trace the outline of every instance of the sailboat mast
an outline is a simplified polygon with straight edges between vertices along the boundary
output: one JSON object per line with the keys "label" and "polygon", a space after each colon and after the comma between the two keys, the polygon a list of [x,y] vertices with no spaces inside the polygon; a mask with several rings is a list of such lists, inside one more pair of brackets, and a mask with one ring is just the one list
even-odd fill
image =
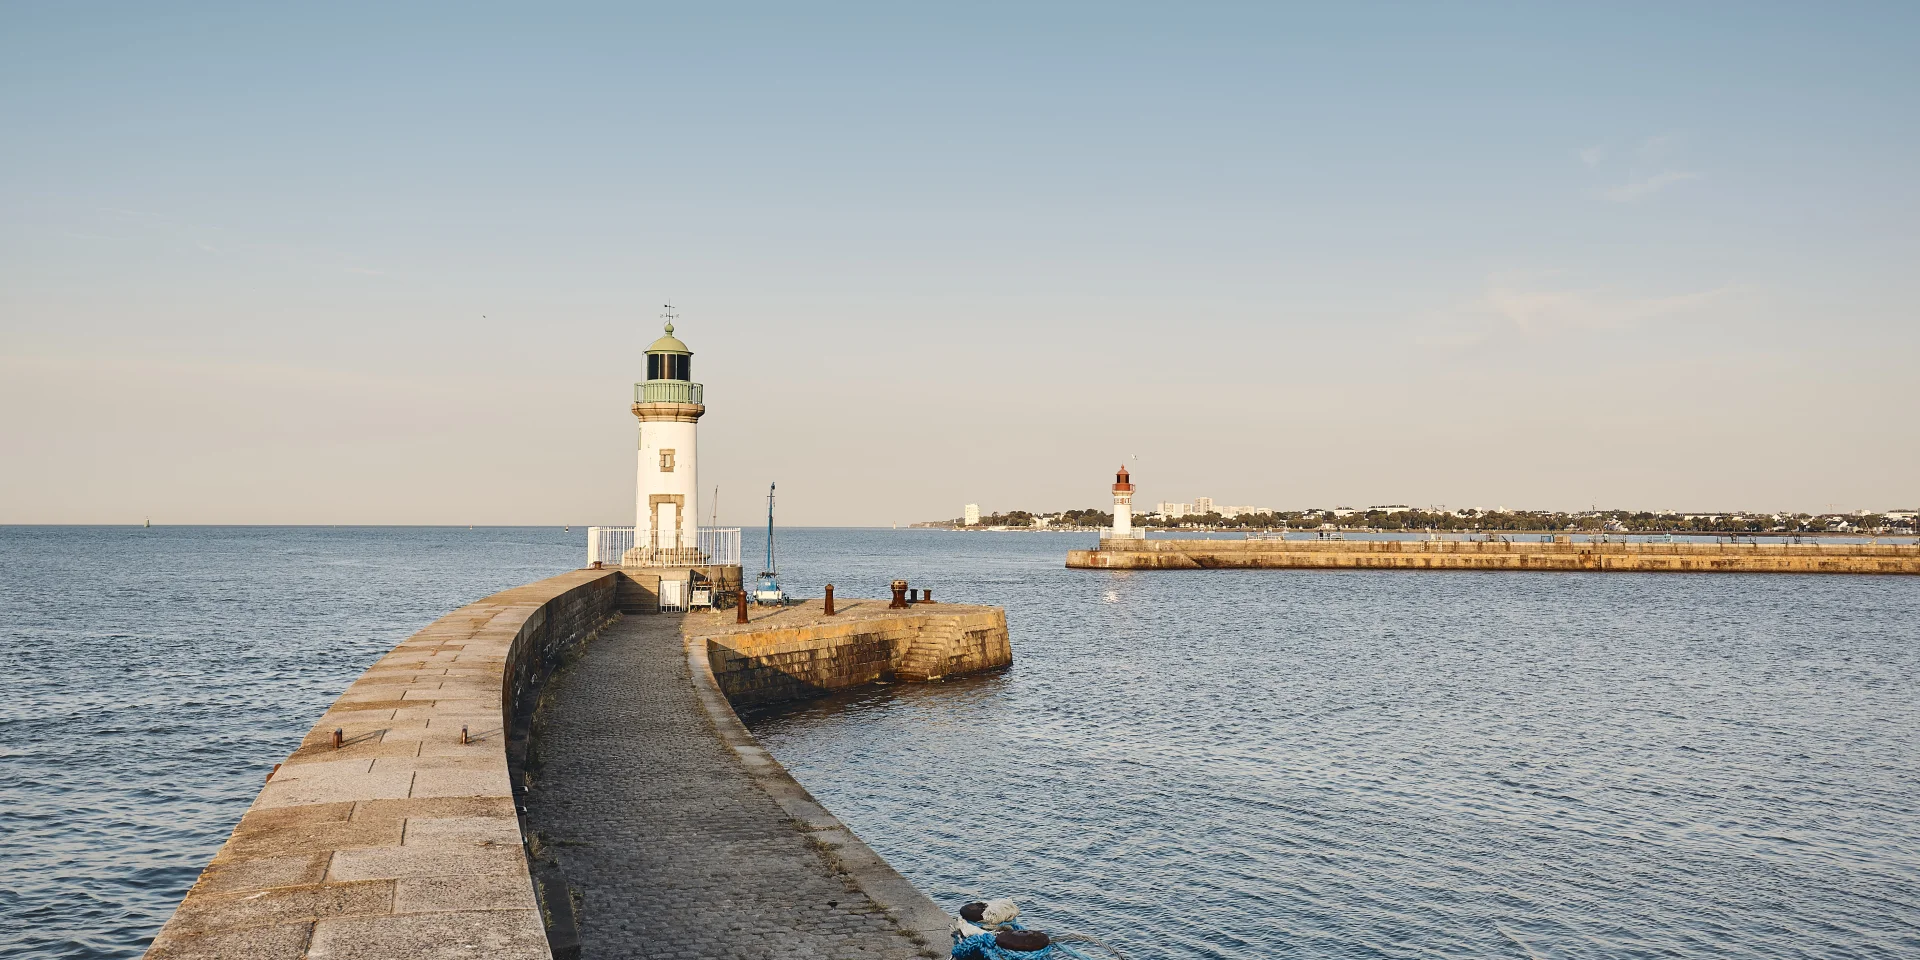
{"label": "sailboat mast", "polygon": [[768,501],[769,501],[767,535],[766,566],[766,572],[770,574],[777,574],[774,558],[774,534],[773,530],[774,514],[774,501],[776,484],[770,483]]}

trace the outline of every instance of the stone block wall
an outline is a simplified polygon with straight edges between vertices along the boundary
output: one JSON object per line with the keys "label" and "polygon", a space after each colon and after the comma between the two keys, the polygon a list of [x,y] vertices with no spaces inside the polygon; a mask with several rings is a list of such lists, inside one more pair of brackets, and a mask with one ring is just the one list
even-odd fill
{"label": "stone block wall", "polygon": [[548,672],[569,650],[616,614],[614,571],[577,571],[494,595],[452,612],[396,646],[356,680],[309,731],[298,749],[273,771],[256,800],[161,931],[146,955],[152,959],[236,957],[295,960],[359,957],[474,956],[497,960],[550,960],[548,916],[530,876],[515,804],[517,717],[523,720]]}
{"label": "stone block wall", "polygon": [[761,614],[753,623],[738,625],[731,611],[688,615],[688,635],[705,640],[709,660],[719,688],[737,706],[753,706],[811,697],[882,681],[920,681],[973,673],[1010,665],[1012,654],[1003,610],[992,607],[950,604],[919,604],[904,610],[888,610],[885,601],[847,600],[836,617],[825,617],[818,601]]}

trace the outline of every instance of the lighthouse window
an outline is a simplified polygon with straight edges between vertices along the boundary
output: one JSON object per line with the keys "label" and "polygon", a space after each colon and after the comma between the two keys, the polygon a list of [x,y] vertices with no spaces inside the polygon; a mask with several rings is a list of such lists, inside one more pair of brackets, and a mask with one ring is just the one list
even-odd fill
{"label": "lighthouse window", "polygon": [[661,472],[673,472],[675,468],[675,451],[672,449],[661,449],[659,459]]}
{"label": "lighthouse window", "polygon": [[647,379],[652,380],[690,380],[690,356],[677,354],[648,354],[647,359]]}

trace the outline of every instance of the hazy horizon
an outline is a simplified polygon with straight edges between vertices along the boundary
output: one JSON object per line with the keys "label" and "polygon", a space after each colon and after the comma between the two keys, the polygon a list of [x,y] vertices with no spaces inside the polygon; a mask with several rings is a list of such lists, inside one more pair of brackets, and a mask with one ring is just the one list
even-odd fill
{"label": "hazy horizon", "polygon": [[1285,509],[1384,504],[1812,513],[1920,505],[1920,322],[1920,63],[1909,51],[1920,7],[1745,5],[1732,12],[1666,7],[1029,8],[493,9],[14,6],[0,15],[0,374],[0,523],[532,526],[633,523],[633,383],[670,297],[708,399],[698,470],[724,524],[753,526],[771,480],[795,526],[887,526],[1006,509],[1106,508],[1113,469],[1126,462],[1143,505],[1196,498]]}

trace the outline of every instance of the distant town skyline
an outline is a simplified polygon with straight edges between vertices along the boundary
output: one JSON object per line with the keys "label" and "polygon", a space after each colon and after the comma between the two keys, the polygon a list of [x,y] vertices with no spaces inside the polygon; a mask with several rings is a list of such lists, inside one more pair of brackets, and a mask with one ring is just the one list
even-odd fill
{"label": "distant town skyline", "polygon": [[778,481],[782,523],[887,526],[949,515],[958,503],[1060,509],[1102,506],[1116,462],[1134,467],[1141,502],[1307,505],[1422,503],[1815,511],[1908,508],[1920,501],[1920,271],[1920,67],[1910,50],[1920,6],[1885,4],[1719,8],[1346,5],[1256,8],[600,8],[10,6],[0,13],[0,405],[0,523],[633,524],[635,427],[628,400],[669,297],[711,403],[700,425],[700,511],[731,525],[763,523],[767,483]]}
{"label": "distant town skyline", "polygon": [[[1892,520],[1910,520],[1920,515],[1920,507],[1910,506],[1875,509],[1769,510],[1726,508],[1715,510],[1681,510],[1620,505],[1568,508],[1493,506],[1451,506],[1444,504],[1411,505],[1401,503],[1358,506],[1342,504],[1332,506],[1306,505],[1279,507],[1214,504],[1210,498],[1200,497],[1191,502],[1162,501],[1134,511],[1136,516],[1177,520],[1214,515],[1227,519],[1247,516],[1307,513],[1323,513],[1334,518],[1371,514],[1431,513],[1457,516],[1492,514],[1550,513],[1573,515],[1627,512],[1691,519],[1730,516],[1882,516]],[[984,510],[978,504],[967,504],[962,516],[956,519],[963,525],[981,524],[988,518],[1014,513],[1045,517],[1091,509],[1105,509],[1107,505],[1034,510],[1023,506]]]}

